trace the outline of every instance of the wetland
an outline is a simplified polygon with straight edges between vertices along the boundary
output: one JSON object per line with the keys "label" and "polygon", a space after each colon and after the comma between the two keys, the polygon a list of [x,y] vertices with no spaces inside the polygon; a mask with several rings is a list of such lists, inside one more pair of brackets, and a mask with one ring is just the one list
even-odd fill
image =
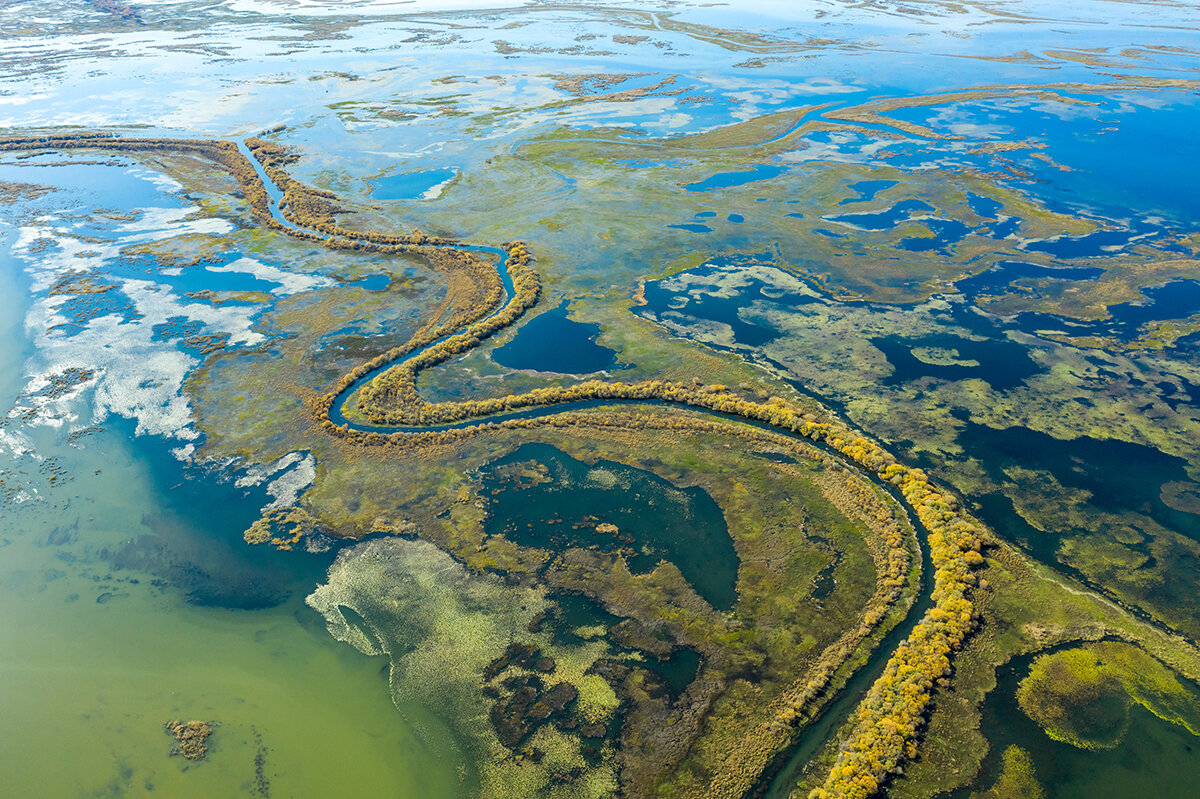
{"label": "wetland", "polygon": [[[1135,24],[1135,3],[1085,4],[1109,26],[1063,8],[1023,26],[987,6],[826,9],[684,5],[667,9],[554,5],[495,11],[369,6],[335,16],[258,0],[175,11],[167,4],[50,4],[35,22],[0,10],[13,38],[0,106],[0,398],[0,555],[6,720],[29,733],[3,755],[12,786],[41,795],[338,795],[348,791],[418,796],[1102,796],[1149,785],[1165,796],[1188,790],[1200,687],[1199,247],[1195,209],[1171,165],[1195,162],[1187,132],[1197,116],[1194,32],[1173,8]],[[168,59],[185,90],[163,93],[143,71]],[[933,19],[919,48],[906,35]]]}

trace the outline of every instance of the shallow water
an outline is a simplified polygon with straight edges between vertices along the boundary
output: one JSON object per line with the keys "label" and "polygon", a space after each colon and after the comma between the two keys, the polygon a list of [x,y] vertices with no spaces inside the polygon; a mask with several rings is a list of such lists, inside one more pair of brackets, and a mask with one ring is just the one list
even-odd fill
{"label": "shallow water", "polygon": [[[0,349],[0,403],[45,408],[26,425],[9,418],[0,430],[0,472],[6,503],[0,522],[0,707],[11,734],[0,751],[5,793],[15,796],[263,796],[340,795],[458,796],[464,767],[453,750],[429,748],[425,736],[441,723],[431,711],[415,707],[402,717],[392,703],[384,659],[366,657],[334,641],[303,598],[323,576],[332,556],[247,547],[240,534],[271,499],[263,486],[235,486],[240,469],[184,465],[173,451],[180,439],[136,433],[134,420],[113,415],[95,419],[92,388],[42,406],[26,392],[30,376],[50,366],[86,366],[98,353],[85,334],[93,325],[115,323],[119,337],[144,338],[148,346],[166,352],[176,346],[170,326],[200,331],[215,318],[207,305],[179,303],[185,314],[161,329],[153,316],[133,314],[130,302],[67,303],[61,312],[75,328],[43,333],[35,312],[47,292],[46,262],[13,257],[14,228],[0,226],[0,329],[7,345]],[[64,195],[83,212],[100,203],[123,214],[137,208],[184,208],[185,204],[122,165],[43,168],[36,171],[38,183],[64,182],[67,193],[41,201],[43,207],[61,207]],[[197,762],[169,756],[175,744],[162,727],[170,719],[214,721],[207,759]],[[144,267],[110,256],[111,232],[81,264],[100,268],[99,279],[145,281]],[[160,296],[197,285],[163,275]],[[225,275],[191,266],[209,276],[201,285],[220,288]],[[137,410],[145,424],[154,424],[152,403]],[[119,380],[120,363],[113,361],[102,380]],[[8,170],[26,176],[34,167]]]}
{"label": "shallow water", "polygon": [[701,181],[683,186],[688,192],[706,192],[724,188],[730,188],[776,177],[784,173],[787,167],[762,164],[747,170],[724,172],[715,174]]}
{"label": "shallow water", "polygon": [[[66,431],[86,425],[97,402],[88,396],[32,437],[41,458],[0,462],[13,486],[39,487],[46,503],[29,500],[0,523],[0,623],[14,644],[4,659],[0,711],[28,736],[0,753],[0,770],[23,795],[264,793],[460,795],[457,755],[423,749],[441,722],[421,707],[395,713],[380,662],[334,644],[299,598],[321,580],[328,557],[246,550],[239,532],[270,497],[178,466],[175,406],[160,403],[205,353],[184,337],[223,332],[249,340],[264,304],[251,297],[226,297],[218,309],[186,292],[260,292],[275,297],[320,286],[270,271],[279,265],[262,252],[253,271],[231,269],[243,254],[232,250],[170,275],[147,259],[104,259],[103,272],[123,285],[105,294],[69,297],[53,309],[63,319],[44,359],[30,349],[20,297],[45,295],[1,263],[0,334],[4,410],[33,375],[74,363],[70,342],[123,356],[105,361],[106,427],[68,444]],[[142,25],[80,15],[73,4],[41,3],[37,29],[7,52],[3,125],[149,125],[147,135],[244,135],[283,120],[291,125],[279,138],[305,151],[296,176],[365,200],[426,199],[402,224],[425,224],[447,179],[481,180],[493,155],[518,153],[524,136],[602,128],[597,140],[629,141],[707,129],[772,111],[1001,83],[1109,81],[1112,69],[1174,79],[1194,68],[1194,33],[1168,7],[1113,3],[1054,11],[1056,22],[1013,22],[964,6],[921,26],[858,4],[677,9],[684,19],[777,31],[793,47],[781,58],[667,27],[670,14],[635,18],[636,28],[571,8],[539,8],[536,13],[352,20],[307,39],[296,17],[314,9],[241,1],[195,8],[185,20],[164,4],[139,4]],[[1018,242],[1027,223],[995,199],[968,191],[964,204],[984,222],[953,220],[953,207],[843,215],[831,219],[874,232],[924,224],[929,236],[903,234],[888,257],[908,259],[927,251],[953,256],[971,232],[1051,259],[1099,259],[1195,226],[1194,93],[1079,95],[1092,105],[985,101],[902,109],[890,115],[964,138],[932,143],[909,136],[890,142],[886,159],[869,134],[820,133],[796,142],[792,163],[856,164],[913,170],[997,170],[997,160],[969,152],[977,142],[1030,137],[1047,147],[1006,155],[1014,186],[1069,212],[1093,215],[1112,230]],[[979,377],[995,389],[1021,389],[1039,371],[1013,331],[1134,336],[1142,323],[1181,318],[1200,311],[1197,282],[1176,280],[1138,289],[1143,300],[1113,305],[1103,322],[1069,322],[1046,314],[1022,314],[1006,322],[955,310],[943,316],[955,333],[890,332],[863,353],[893,370],[877,380],[889,390],[928,385],[923,403],[955,403],[938,385]],[[1034,465],[1122,510],[1149,507],[1153,519],[1195,536],[1194,518],[1162,505],[1156,481],[1185,479],[1190,467],[1146,447],[968,429],[962,442],[985,466]],[[65,220],[75,233],[105,239],[124,222],[90,215],[95,208],[181,210],[190,205],[123,158],[92,167],[45,155],[22,165],[0,164],[0,179],[62,184],[78,217]],[[673,294],[651,280],[646,289],[649,314],[718,319],[725,349],[766,347],[783,337],[777,314],[802,316],[830,295],[776,294],[760,285],[735,296]],[[540,219],[588,183],[531,158],[509,187],[510,217],[467,199],[435,218],[443,230],[488,238],[531,235]],[[593,340],[599,331],[549,312],[530,320],[495,357],[509,367],[578,375],[610,367],[616,356]],[[677,254],[643,251],[635,221],[623,212],[611,232],[634,243],[624,251],[564,232],[552,272],[574,297],[574,267],[600,275],[592,289],[628,291],[609,262],[636,261],[641,276],[663,274]],[[659,170],[674,193],[702,204],[738,187],[774,197],[790,166],[718,164],[675,182],[692,157],[616,160],[632,170]],[[724,251],[774,246],[757,228],[772,209],[746,202],[717,212],[685,207],[654,222],[686,233],[663,238]],[[630,102],[578,102],[553,87],[555,76],[585,70],[639,72],[619,89],[646,88],[668,73],[681,75],[676,89]],[[1099,277],[1102,266],[1037,266],[1011,261],[944,287],[970,297],[999,295],[1024,279],[1080,281]],[[220,720],[209,761],[184,771],[160,725],[173,714]],[[827,209],[804,207],[810,218],[875,200],[904,181],[837,179]],[[1065,41],[1110,52],[1140,45],[1120,68],[1088,65],[1049,54]],[[857,247],[862,231],[834,224],[812,231],[814,249]],[[1033,530],[1001,495],[986,519],[1017,538]],[[377,319],[329,333],[329,345],[381,335]],[[680,651],[660,671],[680,686],[695,665]],[[1200,384],[1179,376],[1172,404],[1200,402]],[[392,278],[374,274],[351,284],[372,292],[388,290]],[[145,348],[120,350],[139,322],[145,312]],[[653,43],[617,42],[613,30],[649,33]],[[829,47],[806,40],[816,10]],[[1022,1],[1006,9],[1040,18],[1048,7]],[[16,6],[3,11],[6,25],[31,25]],[[171,360],[144,374],[118,366]],[[162,93],[158,76],[169,73],[182,90]],[[1050,778],[1084,786],[1078,771]],[[902,417],[908,409],[894,403],[878,413]],[[107,319],[111,335],[87,338]],[[139,424],[164,434],[134,437]],[[154,317],[156,301],[178,305]],[[25,429],[12,420],[0,435]],[[1050,154],[1065,170],[1033,156]]]}
{"label": "shallow water", "polygon": [[[40,453],[56,459],[68,482],[39,489],[44,498],[7,509],[0,525],[0,622],[7,642],[0,654],[0,706],[10,730],[22,730],[0,749],[0,769],[13,796],[124,795],[268,795],[340,795],[343,791],[408,796],[455,796],[459,782],[452,754],[427,750],[418,731],[437,719],[398,715],[392,705],[383,661],[355,653],[329,638],[319,617],[303,604],[304,593],[322,576],[329,557],[247,548],[239,530],[267,498],[260,490],[247,493],[176,463],[162,441],[144,436],[131,440],[127,426],[118,425],[87,437],[77,448],[61,443],[55,430],[36,437]],[[177,718],[218,722],[206,761],[195,763],[168,756],[174,742],[162,731],[163,722]],[[255,758],[263,757],[260,781]]]}
{"label": "shallow water", "polygon": [[989,739],[991,750],[973,787],[952,793],[953,799],[967,799],[972,791],[989,788],[999,775],[1003,751],[1010,745],[1020,746],[1030,753],[1037,779],[1047,790],[1047,796],[1065,799],[1125,799],[1132,796],[1150,795],[1168,797],[1194,796],[1197,775],[1200,771],[1200,739],[1185,728],[1160,719],[1136,702],[1129,711],[1129,724],[1122,741],[1115,749],[1096,751],[1085,750],[1050,739],[1041,728],[1020,709],[1015,700],[1016,688],[1028,673],[1031,657],[1021,657],[999,669],[997,685],[984,704],[982,726]]}
{"label": "shallow water", "polygon": [[373,180],[370,196],[379,200],[436,199],[441,191],[458,173],[456,169],[447,167],[390,175]]}
{"label": "shallow water", "polygon": [[609,552],[624,548],[631,572],[650,572],[663,558],[675,564],[700,595],[720,611],[730,609],[737,598],[736,583],[739,563],[720,508],[704,490],[698,487],[680,489],[653,473],[601,459],[591,466],[545,444],[527,444],[488,465],[482,472],[483,494],[490,504],[485,528],[489,534],[500,534],[522,545],[544,547],[556,551],[571,547],[596,547]]}

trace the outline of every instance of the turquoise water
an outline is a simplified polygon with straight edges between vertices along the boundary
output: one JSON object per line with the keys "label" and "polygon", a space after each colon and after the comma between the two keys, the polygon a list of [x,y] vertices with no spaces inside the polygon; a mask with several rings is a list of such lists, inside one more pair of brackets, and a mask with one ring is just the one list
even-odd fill
{"label": "turquoise water", "polygon": [[450,168],[433,169],[400,173],[379,178],[373,180],[370,195],[374,198],[383,200],[432,199],[424,196],[454,178],[458,173],[456,169]]}

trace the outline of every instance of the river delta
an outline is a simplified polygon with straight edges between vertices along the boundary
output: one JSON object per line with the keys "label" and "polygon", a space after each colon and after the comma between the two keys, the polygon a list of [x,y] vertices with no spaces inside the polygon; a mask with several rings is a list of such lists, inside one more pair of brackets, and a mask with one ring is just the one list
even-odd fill
{"label": "river delta", "polygon": [[65,0],[0,8],[0,336],[0,625],[0,707],[14,735],[0,751],[6,791],[31,796],[251,795],[837,797],[1188,796],[1200,760],[1200,272],[1197,29],[1187,6],[1130,2],[1040,3],[548,4],[490,9],[485,3]]}

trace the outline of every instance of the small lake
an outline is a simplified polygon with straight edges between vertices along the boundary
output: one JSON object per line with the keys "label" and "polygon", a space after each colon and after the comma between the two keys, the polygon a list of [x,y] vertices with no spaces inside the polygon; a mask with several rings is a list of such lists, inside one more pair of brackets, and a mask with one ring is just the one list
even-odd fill
{"label": "small lake", "polygon": [[[606,552],[624,551],[630,571],[648,574],[664,559],[676,565],[698,594],[718,610],[728,610],[734,605],[739,561],[720,508],[708,493],[698,487],[680,488],[649,471],[606,460],[589,465],[546,443],[529,443],[481,469],[482,494],[489,506],[485,529],[489,535],[503,535],[515,543],[558,551],[574,547],[596,547]],[[667,673],[693,668],[689,656],[681,656],[681,663],[668,666]]]}
{"label": "small lake", "polygon": [[608,369],[616,364],[616,352],[596,343],[595,339],[601,331],[600,324],[579,322],[569,319],[565,305],[536,316],[523,326],[512,340],[495,351],[492,356],[493,361],[507,368],[567,374],[588,374]]}
{"label": "small lake", "polygon": [[846,186],[857,194],[856,196],[840,200],[838,205],[844,205],[870,201],[879,193],[897,185],[899,181],[889,180],[865,180],[851,183]]}
{"label": "small lake", "polygon": [[778,176],[786,172],[786,167],[762,164],[748,170],[717,173],[701,181],[683,186],[688,192],[706,192],[718,189],[736,187],[762,180],[770,179]]}

